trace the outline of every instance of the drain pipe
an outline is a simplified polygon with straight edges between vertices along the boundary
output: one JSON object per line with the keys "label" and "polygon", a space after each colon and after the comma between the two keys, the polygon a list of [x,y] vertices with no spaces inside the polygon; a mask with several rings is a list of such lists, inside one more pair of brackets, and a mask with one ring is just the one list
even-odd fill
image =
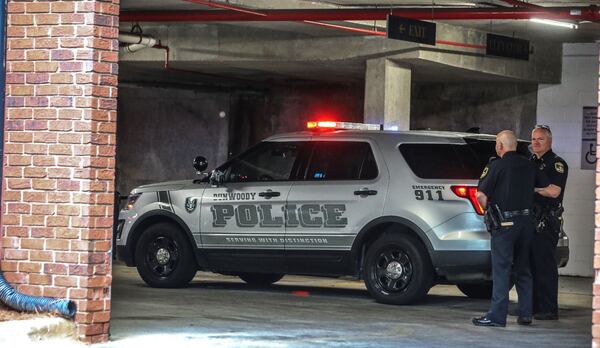
{"label": "drain pipe", "polygon": [[157,44],[157,40],[150,36],[145,35],[128,33],[124,33],[120,32],[118,38],[119,42],[124,43],[124,51],[128,53],[133,53],[143,49],[153,47]]}
{"label": "drain pipe", "polygon": [[11,287],[4,277],[2,271],[0,271],[0,302],[13,309],[24,312],[44,312],[57,313],[65,317],[70,319],[74,317],[76,313],[76,305],[74,301],[69,300],[25,295],[18,292]]}

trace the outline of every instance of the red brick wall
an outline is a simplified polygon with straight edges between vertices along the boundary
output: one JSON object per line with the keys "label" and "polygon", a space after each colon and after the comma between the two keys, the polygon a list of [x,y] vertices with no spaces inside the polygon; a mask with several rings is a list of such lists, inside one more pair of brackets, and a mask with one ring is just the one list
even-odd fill
{"label": "red brick wall", "polygon": [[4,167],[2,189],[2,226],[0,234],[0,266],[9,282],[23,293],[72,299],[78,303],[76,319],[79,339],[89,342],[107,341],[110,312],[112,208],[114,183],[117,80],[119,0],[93,1],[22,1],[8,0],[6,72],[6,102],[4,136]]}

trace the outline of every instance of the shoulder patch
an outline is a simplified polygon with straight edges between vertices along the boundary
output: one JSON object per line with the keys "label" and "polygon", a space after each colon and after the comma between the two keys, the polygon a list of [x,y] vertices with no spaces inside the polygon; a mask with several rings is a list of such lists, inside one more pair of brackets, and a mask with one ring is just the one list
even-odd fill
{"label": "shoulder patch", "polygon": [[554,166],[556,171],[557,172],[563,174],[565,170],[564,164],[561,162],[555,162]]}
{"label": "shoulder patch", "polygon": [[483,171],[480,177],[480,179],[486,178],[484,177],[488,174],[489,170],[488,166],[486,166]]}

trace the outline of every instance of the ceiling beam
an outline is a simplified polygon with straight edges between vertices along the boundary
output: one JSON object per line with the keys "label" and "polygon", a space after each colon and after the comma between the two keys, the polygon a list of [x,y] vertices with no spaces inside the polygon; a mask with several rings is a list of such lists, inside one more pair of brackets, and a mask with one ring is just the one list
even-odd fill
{"label": "ceiling beam", "polygon": [[120,22],[197,22],[274,21],[335,21],[358,20],[385,20],[388,14],[392,14],[411,19],[431,20],[520,20],[533,18],[550,19],[600,21],[600,9],[596,6],[581,7],[513,8],[398,8],[376,9],[307,9],[285,10],[263,10],[259,12],[265,16],[227,10],[189,11],[130,11],[120,12]]}

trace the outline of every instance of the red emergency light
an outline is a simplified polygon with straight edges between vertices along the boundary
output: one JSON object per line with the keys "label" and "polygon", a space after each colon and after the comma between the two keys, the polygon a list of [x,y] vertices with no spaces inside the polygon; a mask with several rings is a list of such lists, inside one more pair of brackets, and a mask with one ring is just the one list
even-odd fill
{"label": "red emergency light", "polygon": [[458,197],[468,199],[472,205],[478,215],[484,215],[484,209],[479,203],[476,196],[477,192],[477,187],[473,186],[451,186],[451,189]]}
{"label": "red emergency light", "polygon": [[321,129],[325,130],[329,129],[333,129],[360,130],[382,130],[382,125],[376,124],[368,124],[348,122],[326,121],[307,121],[307,128],[311,130],[317,130]]}

